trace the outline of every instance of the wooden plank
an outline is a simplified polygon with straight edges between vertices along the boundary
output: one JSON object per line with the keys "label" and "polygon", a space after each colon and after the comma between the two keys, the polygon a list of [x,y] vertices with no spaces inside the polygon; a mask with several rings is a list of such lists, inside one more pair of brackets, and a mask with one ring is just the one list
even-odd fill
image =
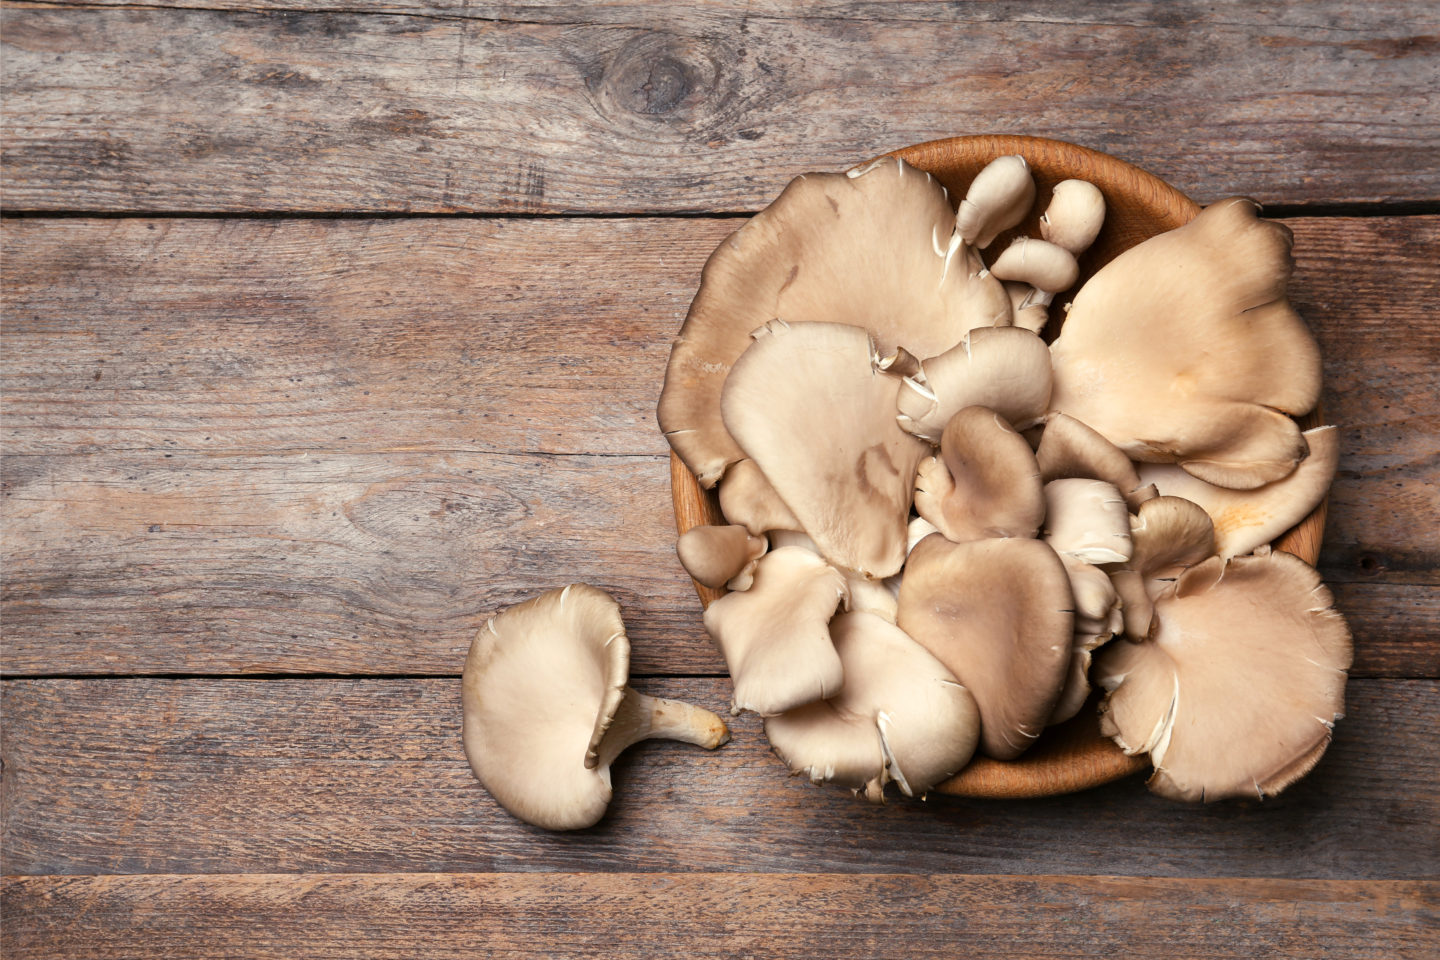
{"label": "wooden plank", "polygon": [[[4,870],[21,874],[489,871],[930,872],[1226,876],[1309,876],[1336,880],[1440,876],[1440,683],[1430,681],[1352,681],[1333,745],[1312,775],[1272,801],[1186,806],[1152,796],[1137,778],[1075,795],[1031,801],[892,800],[883,807],[785,775],[752,714],[735,719],[733,743],[712,754],[671,742],[643,744],[626,753],[614,770],[616,796],[605,819],[593,829],[560,836],[526,826],[505,813],[471,777],[459,741],[459,684],[454,680],[10,680],[3,683]],[[729,682],[712,679],[641,680],[638,688],[724,710]]]}
{"label": "wooden plank", "polygon": [[[546,586],[587,579],[619,595],[634,628],[637,673],[722,673],[721,663],[699,626],[699,607],[673,555],[664,444],[652,419],[669,345],[707,254],[734,221],[7,221],[4,225],[3,423],[5,669],[11,673],[259,672],[456,673],[471,635],[489,613]],[[1293,293],[1326,351],[1327,411],[1345,429],[1321,568],[1358,636],[1356,675],[1440,676],[1440,493],[1440,329],[1427,312],[1440,291],[1429,257],[1440,237],[1440,217],[1294,220],[1299,261]]]}
{"label": "wooden plank", "polygon": [[6,471],[32,463],[44,472],[17,483],[5,503],[5,668],[7,673],[290,672],[459,674],[471,639],[492,613],[551,587],[586,581],[613,593],[622,606],[633,641],[633,672],[725,672],[723,663],[701,626],[699,601],[676,557],[666,460],[661,457],[565,457],[464,454],[331,455],[320,453],[236,457],[147,454],[7,458]]}
{"label": "wooden plank", "polygon": [[1072,140],[1137,162],[1205,201],[1241,192],[1284,204],[1440,200],[1440,173],[1432,162],[1440,121],[1435,74],[1440,23],[1425,0],[1168,6],[1074,4],[824,4],[796,12],[781,5],[631,3],[524,7],[427,3],[407,7],[425,15],[284,9],[225,0],[239,10],[5,5],[3,76],[7,97],[3,166],[10,208],[41,210],[627,212],[753,210],[769,201],[791,175],[840,167],[908,143],[963,133],[1023,133]]}
{"label": "wooden plank", "polygon": [[484,957],[718,958],[923,957],[1017,958],[1095,956],[1174,958],[1330,957],[1420,960],[1436,950],[1436,883],[1396,881],[1192,880],[1047,877],[627,874],[514,876],[433,874],[401,876],[140,877],[6,878],[0,892],[7,921],[1,941],[10,960],[60,956],[112,960],[131,957],[218,958],[345,957],[349,958]]}

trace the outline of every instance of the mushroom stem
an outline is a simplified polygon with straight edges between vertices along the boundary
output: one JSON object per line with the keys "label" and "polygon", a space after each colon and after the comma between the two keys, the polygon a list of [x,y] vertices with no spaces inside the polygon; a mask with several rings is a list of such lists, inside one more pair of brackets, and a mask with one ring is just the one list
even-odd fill
{"label": "mushroom stem", "polygon": [[627,688],[610,726],[601,740],[597,753],[599,766],[608,767],[620,753],[635,743],[647,739],[670,739],[698,745],[706,749],[715,749],[730,741],[730,732],[723,720],[715,713],[682,701],[648,696]]}

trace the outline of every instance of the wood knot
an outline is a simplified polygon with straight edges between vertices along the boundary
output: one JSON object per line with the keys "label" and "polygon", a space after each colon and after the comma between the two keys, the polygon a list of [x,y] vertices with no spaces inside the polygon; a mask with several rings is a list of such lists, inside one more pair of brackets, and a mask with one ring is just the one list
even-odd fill
{"label": "wood knot", "polygon": [[704,42],[664,33],[650,32],[632,38],[612,54],[604,64],[595,85],[596,103],[607,118],[621,126],[640,126],[651,132],[671,126],[686,134],[712,127],[728,98],[729,75],[719,66],[726,60]]}

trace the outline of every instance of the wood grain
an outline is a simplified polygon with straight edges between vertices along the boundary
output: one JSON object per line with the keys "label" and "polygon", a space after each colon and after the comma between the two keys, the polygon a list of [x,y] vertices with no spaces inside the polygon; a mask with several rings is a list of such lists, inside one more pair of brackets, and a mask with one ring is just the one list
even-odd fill
{"label": "wood grain", "polygon": [[[1415,960],[1434,955],[1437,894],[1436,883],[1293,880],[1185,880],[1047,877],[624,874],[515,876],[433,874],[420,876],[353,876],[9,878],[0,887],[7,922],[1,941],[10,960],[63,956],[74,958],[285,958],[597,957],[618,960],[664,956],[789,958],[894,956],[950,958],[961,943],[966,957],[979,959],[1090,956],[1240,958],[1334,957]],[[194,926],[204,916],[203,936]]]}
{"label": "wood grain", "polygon": [[[592,829],[559,836],[525,825],[502,811],[470,775],[459,740],[458,680],[15,680],[3,683],[4,870],[27,874],[512,871],[933,872],[1389,879],[1440,876],[1440,682],[1352,680],[1334,744],[1313,773],[1273,801],[1184,805],[1154,797],[1137,778],[1065,797],[1020,801],[893,798],[883,807],[785,775],[752,715],[736,718],[732,743],[712,754],[679,744],[652,741],[631,749],[614,768],[616,796],[605,819]],[[723,710],[730,692],[723,679],[642,680],[640,689]]]}
{"label": "wood grain", "polygon": [[219,1],[226,9],[6,4],[2,79],[7,91],[3,168],[11,210],[642,212],[755,210],[798,171],[841,168],[864,157],[939,136],[984,132],[1041,135],[1079,142],[1142,165],[1204,202],[1238,192],[1290,204],[1440,200],[1440,172],[1431,161],[1440,124],[1435,78],[1440,20],[1425,0],[1254,4],[939,4],[675,5],[657,1],[583,5],[422,2],[346,11],[326,4]]}
{"label": "wood grain", "polygon": [[[0,226],[5,273],[0,359],[3,372],[4,670],[13,673],[253,672],[456,673],[472,633],[492,611],[547,586],[586,578],[617,593],[632,624],[636,673],[723,673],[673,549],[667,449],[652,420],[668,349],[709,250],[735,226],[731,220],[404,221],[138,220],[5,220]],[[1440,217],[1297,219],[1295,301],[1320,338],[1326,361],[1326,408],[1344,432],[1321,569],[1358,636],[1355,675],[1440,677],[1440,490],[1440,331],[1429,315],[1440,286],[1429,260],[1440,237]]]}

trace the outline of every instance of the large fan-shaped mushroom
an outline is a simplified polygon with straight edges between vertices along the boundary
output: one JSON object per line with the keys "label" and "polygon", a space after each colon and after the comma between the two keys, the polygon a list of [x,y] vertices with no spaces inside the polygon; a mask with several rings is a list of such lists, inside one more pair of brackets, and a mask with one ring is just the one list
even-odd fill
{"label": "large fan-shaped mushroom", "polygon": [[1330,741],[1333,722],[1343,714],[1343,693],[1352,651],[1350,633],[1314,569],[1295,557],[1266,549],[1254,556],[1224,561],[1215,556],[1181,574],[1174,591],[1155,603],[1157,628],[1150,642],[1113,641],[1096,656],[1095,680],[1111,693],[1102,707],[1102,730],[1130,754],[1148,752],[1155,767],[1150,789],[1174,799],[1202,800],[1273,795],[1311,770]]}
{"label": "large fan-shaped mushroom", "polygon": [[938,355],[960,341],[971,328],[1009,323],[1010,302],[998,279],[984,274],[979,257],[954,234],[955,216],[945,190],[927,174],[888,158],[845,174],[806,174],[793,180],[777,200],[720,244],[705,266],[702,282],[671,353],[658,410],[659,424],[672,446],[706,488],[713,486],[730,463],[744,456],[722,422],[719,397],[731,367],[749,345],[751,331],[776,318],[792,324],[817,321],[855,325],[870,330],[884,356],[901,346],[919,358]]}
{"label": "large fan-shaped mushroom", "polygon": [[1138,461],[1170,462],[1211,483],[1245,490],[1286,477],[1306,454],[1306,443],[1291,416],[1308,412],[1316,404],[1320,382],[1319,348],[1285,297],[1291,269],[1291,232],[1281,224],[1257,219],[1258,205],[1242,198],[1214,203],[1187,225],[1149,239],[1110,261],[1079,290],[1052,350],[1054,377],[1050,408],[1083,421]]}

